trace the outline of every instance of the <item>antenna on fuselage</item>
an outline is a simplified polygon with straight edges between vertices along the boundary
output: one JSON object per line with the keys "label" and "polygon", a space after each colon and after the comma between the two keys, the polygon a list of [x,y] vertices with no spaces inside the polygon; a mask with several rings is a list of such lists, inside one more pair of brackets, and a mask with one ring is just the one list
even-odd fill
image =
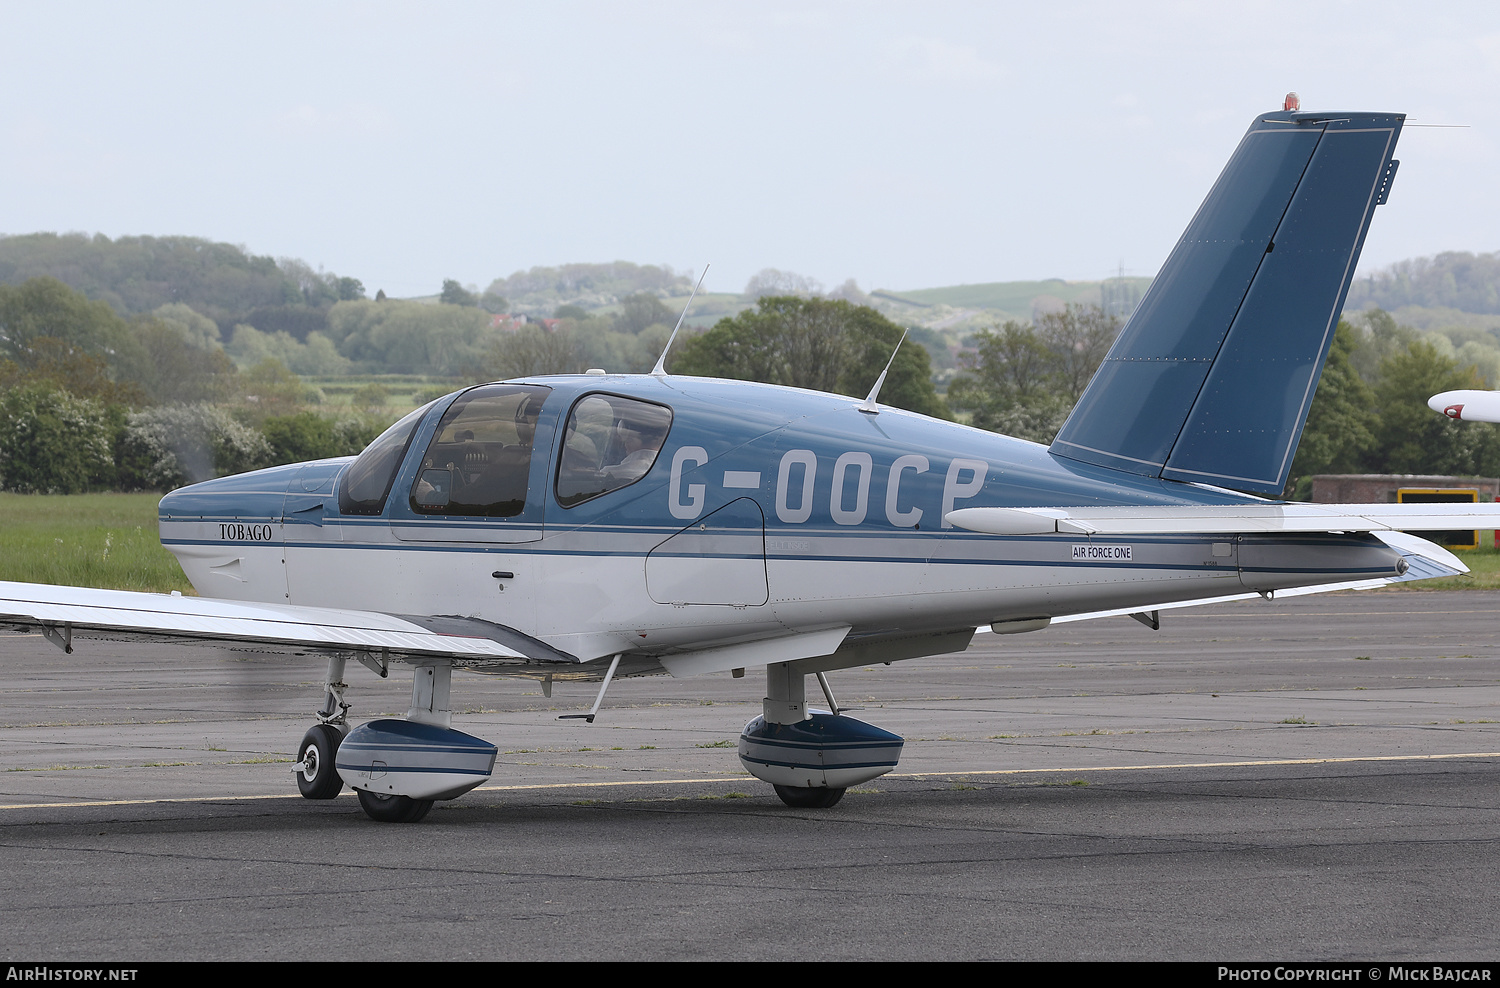
{"label": "antenna on fuselage", "polygon": [[876,404],[876,400],[895,358],[909,331],[905,330],[897,344],[886,366],[882,371],[863,404],[859,406],[859,411],[869,414],[878,414],[879,410]]}
{"label": "antenna on fuselage", "polygon": [[711,265],[706,264],[703,272],[700,276],[680,317],[664,349],[650,374],[654,377],[661,378],[668,376],[663,365],[677,334],[703,281],[706,276],[707,271]]}

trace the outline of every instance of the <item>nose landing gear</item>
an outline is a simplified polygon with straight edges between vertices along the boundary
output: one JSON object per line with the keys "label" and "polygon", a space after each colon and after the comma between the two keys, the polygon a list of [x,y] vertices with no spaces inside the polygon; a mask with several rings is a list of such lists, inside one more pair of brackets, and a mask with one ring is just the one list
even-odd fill
{"label": "nose landing gear", "polygon": [[324,800],[335,798],[343,788],[343,780],[336,768],[336,754],[344,735],[335,727],[327,723],[316,725],[307,731],[302,740],[299,750],[301,757],[300,762],[293,767],[300,793],[304,798]]}

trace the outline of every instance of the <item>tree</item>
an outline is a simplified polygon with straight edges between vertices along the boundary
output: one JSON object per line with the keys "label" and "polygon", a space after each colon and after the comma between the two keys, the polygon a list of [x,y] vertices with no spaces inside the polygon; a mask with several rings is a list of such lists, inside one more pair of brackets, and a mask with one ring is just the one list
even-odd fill
{"label": "tree", "polygon": [[1050,388],[1055,372],[1054,356],[1030,324],[1008,320],[997,328],[980,330],[974,337],[975,353],[962,355],[959,363],[973,374],[983,391],[982,402],[1008,405],[1033,400]]}
{"label": "tree", "polygon": [[269,461],[273,464],[302,462],[310,460],[358,454],[375,438],[380,430],[374,424],[358,419],[331,420],[313,412],[309,411],[267,419],[260,429],[270,448]]}
{"label": "tree", "polygon": [[242,247],[191,237],[108,237],[97,235],[38,233],[0,238],[0,280],[16,285],[34,277],[49,276],[60,280],[88,298],[104,302],[123,317],[151,312],[166,304],[183,303],[226,327],[244,319],[248,311],[265,306],[328,304],[337,297],[337,277],[316,272],[303,262],[285,258],[280,267],[273,258],[247,254]]}
{"label": "tree", "polygon": [[1350,357],[1358,345],[1354,329],[1348,322],[1341,320],[1337,327],[1291,469],[1297,497],[1305,499],[1311,496],[1311,476],[1327,473],[1355,473],[1364,471],[1376,442],[1373,429],[1377,422],[1374,393],[1355,369]]}
{"label": "tree", "polygon": [[371,414],[381,411],[389,404],[390,396],[389,389],[378,382],[370,382],[356,389],[351,398],[351,406]]}
{"label": "tree", "polygon": [[263,421],[271,417],[287,415],[298,411],[307,399],[307,388],[300,379],[278,360],[268,359],[245,372],[241,379],[249,409],[249,418],[253,421]]}
{"label": "tree", "polygon": [[98,401],[108,406],[113,405],[139,407],[150,403],[150,399],[136,381],[116,382],[105,359],[98,355],[86,352],[74,345],[49,337],[39,337],[32,340],[29,350],[30,365],[24,370],[12,360],[0,360],[0,388],[10,389],[36,384],[67,392],[75,397]]}
{"label": "tree", "polygon": [[272,450],[261,433],[236,421],[225,411],[205,403],[158,407],[131,415],[120,444],[121,489],[167,490],[219,476],[243,472],[270,465]]}
{"label": "tree", "polygon": [[495,341],[485,365],[486,371],[492,379],[499,380],[565,373],[577,373],[583,369],[579,364],[578,350],[571,333],[564,328],[551,333],[543,325],[531,324],[522,327]]}
{"label": "tree", "polygon": [[1457,422],[1432,412],[1425,403],[1430,396],[1446,390],[1484,387],[1472,368],[1460,368],[1455,360],[1441,356],[1430,343],[1418,340],[1382,360],[1374,393],[1379,417],[1374,429],[1375,442],[1372,466],[1375,471],[1394,473],[1471,474],[1495,468],[1494,427],[1486,424]]}
{"label": "tree", "polygon": [[1398,324],[1389,313],[1377,308],[1360,313],[1365,329],[1362,340],[1351,354],[1351,364],[1365,381],[1373,383],[1379,375],[1382,362],[1388,357],[1402,351],[1411,344],[1421,338],[1421,334],[1412,327]]}
{"label": "tree", "polygon": [[88,353],[107,354],[130,344],[127,325],[107,303],[90,300],[53,277],[31,278],[19,286],[0,285],[0,355],[8,356],[22,367],[28,367],[33,359],[30,349],[32,342],[45,336]]}
{"label": "tree", "polygon": [[417,302],[391,300],[340,302],[328,311],[328,335],[340,354],[365,369],[385,373],[422,374],[450,378],[475,376],[483,365],[492,344],[503,332],[491,326],[491,316],[479,308],[456,305],[434,305]]}
{"label": "tree", "polygon": [[1067,417],[1073,402],[1057,392],[1055,356],[1030,325],[1010,320],[992,330],[982,330],[974,336],[976,352],[960,354],[960,363],[968,372],[952,380],[947,395],[951,408],[968,412],[975,427],[1043,443],[1050,442]]}
{"label": "tree", "polygon": [[135,345],[132,351],[117,356],[118,375],[135,381],[154,402],[225,401],[235,392],[237,374],[235,366],[221,348],[203,349],[189,344],[175,325],[153,317],[137,317],[130,326]]}
{"label": "tree", "polygon": [[815,279],[792,272],[769,268],[760,271],[749,280],[743,293],[747,298],[756,299],[768,296],[787,296],[794,295],[808,297],[820,295],[823,290],[822,284]]}
{"label": "tree", "polygon": [[170,303],[159,307],[151,315],[177,328],[181,335],[188,343],[201,349],[213,349],[220,346],[221,332],[216,323],[187,305],[180,303]]}
{"label": "tree", "polygon": [[472,293],[464,289],[460,283],[453,279],[446,279],[443,283],[440,299],[441,303],[446,304],[470,307],[478,307],[479,299]]}
{"label": "tree", "polygon": [[1037,335],[1054,357],[1056,375],[1063,393],[1075,404],[1092,378],[1120,331],[1122,322],[1118,316],[1106,314],[1100,306],[1067,304],[1063,311],[1046,313],[1036,318],[1035,326]]}
{"label": "tree", "polygon": [[[769,295],[758,300],[756,308],[720,320],[712,329],[687,341],[676,356],[669,357],[669,369],[676,373],[756,381],[864,397],[876,380],[902,336],[902,329],[874,310],[845,301]],[[923,346],[908,339],[897,354],[879,399],[885,404],[947,418],[947,413],[931,384],[929,359]]]}
{"label": "tree", "polygon": [[111,425],[104,405],[42,384],[31,384],[0,393],[0,488],[21,493],[77,493],[109,486],[115,478]]}
{"label": "tree", "polygon": [[1041,315],[1034,325],[1010,320],[994,328],[979,331],[974,338],[975,352],[960,355],[959,362],[967,371],[949,385],[948,398],[951,407],[969,412],[973,426],[1050,444],[1119,332],[1120,320],[1096,306],[1067,305],[1063,311]]}
{"label": "tree", "polygon": [[310,375],[334,375],[350,373],[353,368],[352,362],[338,353],[333,343],[326,334],[317,332],[309,334],[305,342],[300,342],[285,332],[263,333],[249,325],[236,325],[227,351],[239,366],[248,368],[270,359],[278,360],[295,373]]}
{"label": "tree", "polygon": [[622,310],[616,318],[614,327],[616,331],[637,335],[649,326],[660,324],[671,326],[676,322],[677,314],[665,306],[657,296],[647,293],[637,293],[622,300]]}
{"label": "tree", "polygon": [[[187,309],[190,319],[179,308],[169,307],[165,318],[142,314],[127,322],[103,302],[91,301],[54,278],[34,278],[17,287],[0,285],[0,357],[7,357],[24,375],[37,371],[42,378],[115,402],[221,400],[228,392],[235,369],[218,347],[193,345],[205,341],[212,323]],[[183,335],[185,323],[198,338],[192,343]],[[114,384],[117,393],[110,394],[104,378]]]}

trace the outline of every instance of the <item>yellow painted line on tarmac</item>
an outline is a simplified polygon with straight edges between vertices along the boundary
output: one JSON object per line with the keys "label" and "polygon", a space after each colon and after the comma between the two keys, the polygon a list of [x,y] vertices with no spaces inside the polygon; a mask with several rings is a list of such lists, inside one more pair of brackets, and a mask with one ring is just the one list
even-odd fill
{"label": "yellow painted line on tarmac", "polygon": [[[1470,752],[1444,754],[1273,759],[1139,765],[1087,766],[943,772],[891,773],[878,778],[911,780],[1069,774],[1219,768],[1231,768],[1407,762],[1500,758],[1500,752]],[[213,796],[124,800],[104,800],[0,804],[0,811],[7,810],[154,805],[301,799],[297,792],[265,795]],[[514,792],[574,789],[756,782],[750,775],[722,777],[479,786],[474,792]]]}
{"label": "yellow painted line on tarmac", "polygon": [[1114,772],[1179,769],[1258,767],[1377,762],[1425,761],[1490,758],[1500,758],[1500,752],[1474,752],[1447,754],[1379,756],[1323,757],[1295,759],[1277,759],[1136,765],[1033,769],[989,770],[954,772],[890,773],[879,778],[904,778],[915,779],[958,776],[970,777],[1095,772]]}

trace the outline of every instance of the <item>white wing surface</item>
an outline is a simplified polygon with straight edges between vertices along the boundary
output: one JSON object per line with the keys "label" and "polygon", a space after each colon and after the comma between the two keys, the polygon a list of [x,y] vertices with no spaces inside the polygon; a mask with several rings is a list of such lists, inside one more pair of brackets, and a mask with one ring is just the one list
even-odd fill
{"label": "white wing surface", "polygon": [[574,662],[578,660],[508,628],[471,618],[422,618],[344,609],[254,603],[150,593],[6,582],[0,582],[0,625],[19,630],[40,630],[58,644],[68,648],[73,635],[239,645],[254,644],[272,651],[340,651],[369,652],[396,659],[447,658],[522,663],[529,661]]}
{"label": "white wing surface", "polygon": [[[1403,582],[1455,576],[1469,572],[1468,568],[1455,554],[1434,543],[1402,532],[1379,532],[1376,536],[1399,552],[1408,563],[1408,571],[1400,576],[1341,582],[1277,590],[1273,597],[1280,598],[1352,590],[1371,590]],[[1051,619],[1050,625],[1117,616],[1150,615],[1160,611],[1259,598],[1264,596],[1256,591],[1235,594],[1058,616]],[[978,628],[981,633],[992,629]]]}
{"label": "white wing surface", "polygon": [[1359,504],[1265,503],[1261,504],[1112,507],[1006,508],[982,507],[957,509],[944,516],[954,526],[978,533],[996,535],[1066,534],[1087,535],[1138,535],[1420,531],[1500,528],[1500,503]]}

